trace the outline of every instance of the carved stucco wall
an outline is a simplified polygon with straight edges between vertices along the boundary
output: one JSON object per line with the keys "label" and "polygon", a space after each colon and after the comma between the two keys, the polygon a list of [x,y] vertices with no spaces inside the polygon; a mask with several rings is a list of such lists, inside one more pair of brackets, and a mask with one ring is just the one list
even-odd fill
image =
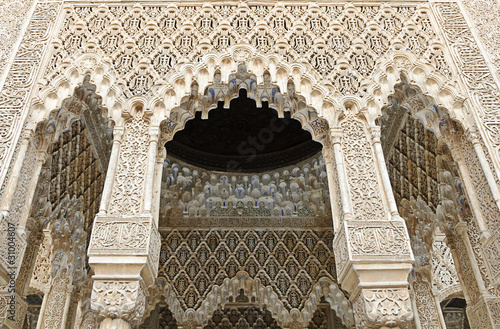
{"label": "carved stucco wall", "polygon": [[[4,196],[5,181],[11,160],[14,153],[15,145],[19,137],[20,131],[29,110],[28,101],[32,87],[35,83],[39,68],[47,49],[47,44],[52,35],[55,22],[62,2],[37,2],[29,24],[21,40],[20,47],[10,65],[10,69],[3,84],[0,95],[0,119],[2,123],[0,127],[0,161],[3,165],[0,169],[0,183],[2,187],[0,191],[0,196]],[[13,15],[5,15],[13,20],[2,20],[7,25],[13,24],[14,27],[20,25],[19,21],[29,16],[21,10]],[[12,49],[12,43],[7,42],[7,44],[2,44],[7,50]],[[14,3],[12,9],[19,8],[27,8]],[[5,9],[9,6],[9,2],[4,2]],[[26,1],[26,6],[31,2]]]}
{"label": "carved stucco wall", "polygon": [[0,42],[1,46],[0,51],[0,86],[3,85],[5,75],[11,62],[10,59],[13,54],[13,51],[17,49],[19,39],[25,30],[27,22],[33,8],[34,0],[5,0],[0,5],[0,17],[4,18],[0,24]]}

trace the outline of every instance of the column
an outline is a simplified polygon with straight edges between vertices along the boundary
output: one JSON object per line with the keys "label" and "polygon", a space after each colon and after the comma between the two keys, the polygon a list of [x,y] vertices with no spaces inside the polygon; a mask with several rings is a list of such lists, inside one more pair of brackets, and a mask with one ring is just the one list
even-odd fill
{"label": "column", "polygon": [[344,181],[343,195],[347,192],[352,209],[352,218],[344,217],[340,231],[335,237],[334,242],[338,279],[342,286],[350,295],[350,300],[353,305],[357,328],[405,328],[408,322],[413,319],[413,315],[407,278],[412,267],[413,257],[405,224],[399,216],[393,216],[383,197],[385,192],[382,184],[383,180],[377,168],[377,161],[366,123],[355,115],[351,110],[347,109],[345,117],[338,128],[342,131],[342,139],[335,138],[335,156],[343,160],[344,170],[339,170],[339,181]]}
{"label": "column", "polygon": [[415,301],[415,322],[422,328],[446,329],[439,301],[433,296],[431,286],[427,277],[421,273],[415,273],[414,278],[411,284]]}
{"label": "column", "polygon": [[379,126],[374,126],[369,128],[370,129],[374,151],[382,181],[385,197],[389,206],[389,210],[394,220],[399,218],[396,218],[399,216],[395,198],[393,192],[392,187],[386,165],[382,147],[381,142],[381,132]]}
{"label": "column", "polygon": [[326,138],[322,150],[328,177],[328,186],[329,190],[330,202],[332,210],[334,232],[338,232],[340,228],[341,220],[341,210],[337,201],[341,197],[337,191],[338,185],[338,181],[336,169],[336,165],[334,157],[333,152],[330,146],[330,142],[329,138]]}
{"label": "column", "polygon": [[348,186],[345,173],[344,166],[344,161],[342,153],[341,145],[342,137],[342,129],[331,129],[330,132],[331,142],[333,146],[333,150],[334,158],[336,166],[336,171],[339,184],[340,195],[342,204],[342,208],[343,214],[345,218],[352,218],[352,207],[350,198],[348,190]]}
{"label": "column", "polygon": [[75,197],[70,199],[67,195],[56,208],[51,213],[48,221],[51,236],[52,246],[48,248],[53,250],[49,253],[51,260],[49,284],[44,286],[46,292],[44,296],[36,329],[68,328],[68,319],[72,319],[71,309],[75,287],[81,286],[86,278],[85,266],[86,262],[85,248],[87,239],[87,234],[85,231],[85,218],[81,210],[81,206],[79,200]]}
{"label": "column", "polygon": [[9,279],[0,294],[0,299],[3,303],[7,303],[8,307],[0,312],[0,323],[9,328],[17,328],[23,324],[27,309],[27,304],[24,300],[24,296],[36,255],[36,250],[39,244],[38,234],[39,228],[38,219],[29,217],[32,203],[41,168],[46,159],[46,152],[39,149],[41,139],[39,135],[34,136],[31,131],[24,132],[19,156],[16,161],[16,167],[8,183],[9,188],[13,188],[12,193],[6,194],[2,202],[2,213],[4,217],[0,219],[0,241],[6,248],[1,248],[0,263],[7,271]]}
{"label": "column", "polygon": [[123,125],[124,134],[121,143],[114,143],[112,152],[117,159],[109,162],[108,177],[114,177],[106,182],[106,193],[103,197],[102,207],[94,222],[88,254],[90,264],[94,271],[91,301],[91,308],[97,312],[101,329],[128,329],[140,323],[143,319],[148,287],[152,285],[157,275],[160,249],[160,236],[152,212],[153,190],[152,186],[156,163],[158,136],[158,127],[151,125],[140,105],[136,106]]}

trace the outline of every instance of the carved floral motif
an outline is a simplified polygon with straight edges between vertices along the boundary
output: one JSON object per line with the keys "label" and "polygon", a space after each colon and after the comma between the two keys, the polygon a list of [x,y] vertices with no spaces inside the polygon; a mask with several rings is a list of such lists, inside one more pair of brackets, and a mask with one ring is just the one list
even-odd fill
{"label": "carved floral motif", "polygon": [[356,324],[357,328],[367,328],[394,327],[405,327],[407,322],[413,320],[413,314],[409,294],[407,289],[363,289],[362,293],[357,299],[355,303],[355,310]]}
{"label": "carved floral motif", "polygon": [[371,145],[368,140],[367,136],[367,132],[362,122],[350,115],[340,123],[344,132],[342,142],[342,150],[345,162],[347,178],[349,185],[349,191],[351,195],[351,200],[355,218],[361,220],[381,220],[386,217],[383,200],[381,194],[381,189],[375,168],[374,156]]}
{"label": "carved floral motif", "polygon": [[436,303],[432,294],[430,285],[426,282],[419,276],[418,276],[416,280],[412,283],[412,287],[415,298],[415,301],[417,308],[419,322],[422,329],[435,329],[442,328],[439,318],[438,312],[442,312],[436,308]]}
{"label": "carved floral motif", "polygon": [[101,318],[107,317],[120,318],[130,322],[140,322],[144,313],[146,296],[140,281],[110,281],[96,280],[94,282],[91,299],[92,303],[92,309],[97,311]]}
{"label": "carved floral motif", "polygon": [[148,131],[148,122],[141,116],[137,116],[129,120],[125,125],[125,135],[120,150],[119,161],[116,173],[112,196],[109,207],[109,214],[132,215],[137,214],[141,209],[146,171],[146,163],[149,138]]}

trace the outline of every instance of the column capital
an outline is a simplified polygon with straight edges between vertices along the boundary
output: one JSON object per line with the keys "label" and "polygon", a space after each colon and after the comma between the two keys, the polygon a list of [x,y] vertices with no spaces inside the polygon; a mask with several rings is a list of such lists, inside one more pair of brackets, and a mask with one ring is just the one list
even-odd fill
{"label": "column capital", "polygon": [[45,163],[49,156],[47,151],[45,150],[38,150],[36,158],[36,161],[42,163],[42,164]]}
{"label": "column capital", "polygon": [[343,134],[343,129],[341,128],[330,128],[330,137],[332,144],[340,144],[342,140]]}
{"label": "column capital", "polygon": [[143,318],[146,302],[146,294],[147,290],[145,285],[141,278],[118,279],[94,279],[91,300],[91,308],[98,312],[98,317],[102,320],[107,318],[120,319],[133,324],[140,324]]}
{"label": "column capital", "polygon": [[473,126],[470,126],[466,131],[466,137],[471,141],[473,145],[479,144],[480,142],[480,134],[477,128]]}
{"label": "column capital", "polygon": [[381,143],[381,127],[379,126],[370,126],[369,129],[372,140],[372,143]]}
{"label": "column capital", "polygon": [[457,232],[458,233],[463,237],[467,234],[468,230],[467,224],[464,222],[460,222],[456,224],[455,228]]}
{"label": "column capital", "polygon": [[113,128],[113,138],[114,142],[121,142],[123,138],[125,130],[124,127],[120,126],[121,127],[117,127]]}
{"label": "column capital", "polygon": [[357,328],[406,328],[408,322],[413,319],[413,315],[411,301],[408,288],[402,288],[365,289],[363,289],[359,295],[351,299],[355,315]]}
{"label": "column capital", "polygon": [[160,133],[160,128],[157,126],[153,126],[149,128],[150,141],[158,141]]}
{"label": "column capital", "polygon": [[167,153],[166,149],[163,145],[159,145],[158,148],[158,150],[156,160],[158,164],[163,164],[164,160],[166,159]]}
{"label": "column capital", "polygon": [[27,128],[23,129],[23,130],[21,135],[23,140],[28,141],[30,140],[34,137],[35,133],[34,129]]}

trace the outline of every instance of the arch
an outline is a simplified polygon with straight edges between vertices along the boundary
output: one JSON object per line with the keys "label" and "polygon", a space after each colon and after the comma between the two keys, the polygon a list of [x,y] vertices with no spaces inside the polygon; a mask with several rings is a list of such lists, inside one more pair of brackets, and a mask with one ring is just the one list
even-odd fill
{"label": "arch", "polygon": [[36,93],[31,102],[31,109],[28,121],[32,125],[41,122],[49,117],[54,112],[62,110],[71,113],[75,116],[82,112],[82,107],[86,107],[93,110],[97,109],[102,111],[102,115],[110,120],[114,123],[119,116],[123,107],[122,100],[118,95],[124,94],[117,82],[117,77],[110,64],[94,53],[86,53],[77,58],[73,63],[63,63],[64,69],[54,77],[46,76],[45,79],[51,79],[48,81],[42,81],[43,87]]}
{"label": "arch", "polygon": [[[313,88],[313,78],[306,75],[299,83],[302,92],[297,91],[296,84],[290,77],[284,63],[277,60],[277,55],[270,55],[266,58],[256,50],[250,51],[251,45],[234,46],[224,53],[219,55],[211,54],[203,56],[203,62],[194,67],[185,65],[181,68],[186,72],[184,76],[180,75],[175,79],[174,87],[164,87],[162,94],[173,96],[178,94],[174,90],[179,88],[184,91],[184,96],[176,98],[174,104],[178,104],[169,110],[163,100],[154,99],[154,108],[166,109],[167,116],[161,124],[162,143],[171,140],[176,132],[183,129],[186,122],[194,117],[196,111],[202,112],[202,118],[207,118],[209,111],[217,107],[218,102],[223,101],[227,108],[231,100],[237,98],[241,89],[246,90],[248,97],[256,101],[257,106],[261,107],[263,102],[268,102],[269,106],[277,111],[279,117],[283,117],[285,112],[289,112],[291,117],[299,121],[304,129],[310,132],[314,140],[324,143],[329,130],[328,121],[322,116],[322,112],[328,113],[333,112],[335,107],[334,102],[325,101],[326,93],[319,88]],[[241,52],[246,52],[249,56],[241,60]],[[210,74],[209,67],[217,67]],[[226,77],[221,72],[228,72]],[[189,94],[185,91],[189,86]],[[273,62],[277,69],[273,68]],[[203,89],[203,93],[198,92]]]}
{"label": "arch", "polygon": [[231,299],[235,298],[243,293],[252,303],[258,304],[261,310],[265,308],[269,310],[278,323],[284,326],[289,326],[293,323],[300,322],[298,323],[306,324],[311,320],[323,296],[346,327],[350,327],[354,325],[354,319],[352,307],[339,286],[330,279],[325,277],[321,278],[317,281],[304,305],[303,311],[295,308],[288,311],[273,290],[271,286],[263,286],[258,278],[254,279],[250,278],[247,272],[239,271],[233,279],[226,278],[222,285],[213,285],[211,290],[205,298],[199,309],[188,309],[183,311],[173,289],[172,289],[167,282],[163,295],[167,304],[178,322],[182,323],[193,322],[205,325],[216,310],[224,307]]}
{"label": "arch", "polygon": [[[373,80],[372,84],[367,88],[367,95],[365,98],[366,117],[370,124],[374,124],[376,120],[384,115],[385,108],[391,105],[390,98],[397,94],[397,86],[403,84],[420,91],[424,97],[428,98],[431,103],[439,108],[446,109],[452,119],[459,122],[466,128],[473,121],[468,120],[466,112],[464,109],[466,98],[456,82],[450,82],[450,76],[446,75],[432,64],[426,63],[410,52],[401,50],[395,50],[385,59],[379,63],[372,74]],[[439,45],[435,45],[435,49],[441,49]],[[446,67],[446,72],[451,69]]]}

